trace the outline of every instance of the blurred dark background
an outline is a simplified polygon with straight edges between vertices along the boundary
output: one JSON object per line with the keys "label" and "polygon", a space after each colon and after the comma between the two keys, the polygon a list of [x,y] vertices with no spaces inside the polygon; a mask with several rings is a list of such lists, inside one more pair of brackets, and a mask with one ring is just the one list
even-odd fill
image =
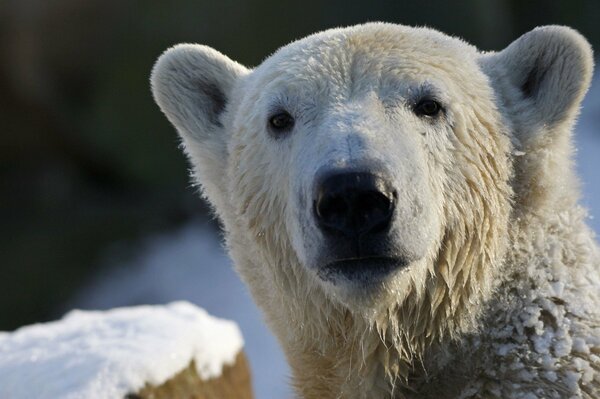
{"label": "blurred dark background", "polygon": [[210,45],[245,65],[254,66],[280,46],[318,30],[376,20],[432,27],[465,39],[483,49],[498,50],[523,33],[538,25],[555,23],[573,26],[586,36],[596,48],[600,48],[600,0],[561,1],[471,0],[451,3],[443,0],[363,2],[352,0],[286,2],[265,0],[186,0],[175,2],[158,2],[126,0],[0,0],[0,12],[0,266],[0,330],[10,330],[21,325],[53,318],[80,286],[98,271],[99,261],[116,242],[125,250],[146,235],[173,229],[192,218],[209,218],[206,208],[188,182],[187,164],[179,150],[176,135],[151,98],[148,79],[153,62],[164,49],[178,42],[196,42]]}

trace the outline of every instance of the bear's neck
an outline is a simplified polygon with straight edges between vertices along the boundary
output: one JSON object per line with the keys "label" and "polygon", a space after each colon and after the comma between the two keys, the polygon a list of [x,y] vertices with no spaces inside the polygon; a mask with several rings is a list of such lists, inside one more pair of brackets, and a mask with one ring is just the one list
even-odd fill
{"label": "bear's neck", "polygon": [[[438,252],[428,264],[421,265],[426,275],[421,284],[412,286],[404,299],[391,305],[374,318],[365,318],[342,305],[337,305],[317,290],[313,290],[309,299],[302,290],[295,291],[292,287],[300,285],[296,279],[289,280],[283,302],[277,304],[275,329],[283,344],[294,375],[294,385],[303,398],[354,398],[387,397],[407,398],[448,366],[457,354],[457,341],[462,335],[473,333],[484,303],[491,297],[504,255],[506,243],[504,239],[496,239],[481,246],[480,236],[505,237],[493,223],[482,223],[483,232],[468,231],[465,225],[446,231]],[[290,274],[281,275],[281,282],[290,278]],[[297,327],[290,333],[290,319]]]}
{"label": "bear's neck", "polygon": [[[288,328],[284,344],[294,376],[294,385],[303,398],[361,398],[382,397],[411,398],[411,392],[422,391],[425,384],[438,374],[442,373],[457,356],[458,347],[457,340],[463,335],[474,331],[482,303],[492,291],[493,267],[484,267],[486,262],[491,262],[490,257],[480,253],[471,255],[457,250],[450,243],[444,245],[437,263],[431,266],[438,278],[430,278],[423,289],[416,292],[375,320],[367,320],[359,315],[354,315],[342,306],[322,305],[327,301],[309,300],[298,300],[287,314],[294,314],[302,327],[290,337]],[[470,270],[471,278],[455,271],[455,267],[461,270]],[[468,267],[459,262],[470,262]],[[461,289],[454,289],[458,285]]]}
{"label": "bear's neck", "polygon": [[[424,392],[423,386],[432,379],[444,384],[437,376],[447,369],[448,365],[454,361],[458,348],[454,335],[447,333],[440,337],[433,337],[420,341],[398,333],[397,327],[389,327],[381,330],[347,313],[339,316],[329,315],[346,321],[342,324],[328,324],[329,336],[297,341],[292,345],[286,345],[288,359],[293,371],[295,388],[305,399],[320,398],[410,398],[412,393],[419,391]],[[465,378],[463,366],[460,378]],[[460,386],[456,379],[455,387]]]}

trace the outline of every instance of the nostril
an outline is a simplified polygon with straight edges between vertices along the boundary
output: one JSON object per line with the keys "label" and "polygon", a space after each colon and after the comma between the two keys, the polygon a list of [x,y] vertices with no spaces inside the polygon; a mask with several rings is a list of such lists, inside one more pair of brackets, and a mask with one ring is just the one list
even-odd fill
{"label": "nostril", "polygon": [[317,201],[316,210],[317,215],[326,225],[333,226],[342,226],[347,218],[347,215],[349,211],[349,207],[346,201],[342,196],[336,195],[329,195],[321,198]]}
{"label": "nostril", "polygon": [[390,220],[394,210],[394,197],[377,191],[369,191],[358,196],[355,201],[355,215],[357,216],[356,225],[358,231],[369,231],[374,232],[379,231],[385,228]]}

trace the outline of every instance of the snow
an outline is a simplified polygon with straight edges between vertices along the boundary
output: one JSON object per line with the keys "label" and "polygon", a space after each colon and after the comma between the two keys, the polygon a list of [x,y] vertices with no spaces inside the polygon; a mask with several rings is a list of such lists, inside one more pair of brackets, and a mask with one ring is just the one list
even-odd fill
{"label": "snow", "polygon": [[292,396],[289,386],[289,368],[277,341],[268,329],[247,290],[233,269],[231,262],[222,247],[219,238],[213,229],[204,222],[192,221],[178,230],[147,238],[140,243],[130,258],[123,261],[123,251],[118,248],[111,250],[105,261],[109,265],[107,273],[97,277],[80,291],[66,308],[102,309],[139,304],[156,304],[179,300],[187,300],[200,306],[212,314],[233,320],[238,324],[244,337],[245,349],[250,365],[256,398],[284,398]]}
{"label": "snow", "polygon": [[180,301],[163,306],[143,306],[113,309],[108,311],[72,311],[61,320],[49,323],[26,326],[10,334],[0,334],[0,397],[14,399],[37,398],[41,399],[112,398],[124,397],[127,393],[136,392],[146,384],[161,384],[189,365],[193,359],[199,376],[205,380],[220,376],[224,365],[232,365],[243,346],[243,341],[237,325],[233,322],[212,317],[205,311],[187,302]]}

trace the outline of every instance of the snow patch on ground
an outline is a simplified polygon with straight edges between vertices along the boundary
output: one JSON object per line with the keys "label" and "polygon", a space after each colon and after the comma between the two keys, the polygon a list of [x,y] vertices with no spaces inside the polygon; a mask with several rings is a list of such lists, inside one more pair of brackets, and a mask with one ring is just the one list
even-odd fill
{"label": "snow patch on ground", "polygon": [[220,376],[224,365],[232,365],[243,346],[241,333],[234,322],[215,318],[190,303],[181,301],[162,306],[144,306],[114,309],[107,311],[72,311],[59,321],[23,327],[10,334],[3,333],[0,337],[0,397],[15,399],[68,399],[83,398],[108,399],[124,397],[127,393],[136,392],[146,384],[162,384],[187,366],[194,359],[199,376],[205,380]]}

